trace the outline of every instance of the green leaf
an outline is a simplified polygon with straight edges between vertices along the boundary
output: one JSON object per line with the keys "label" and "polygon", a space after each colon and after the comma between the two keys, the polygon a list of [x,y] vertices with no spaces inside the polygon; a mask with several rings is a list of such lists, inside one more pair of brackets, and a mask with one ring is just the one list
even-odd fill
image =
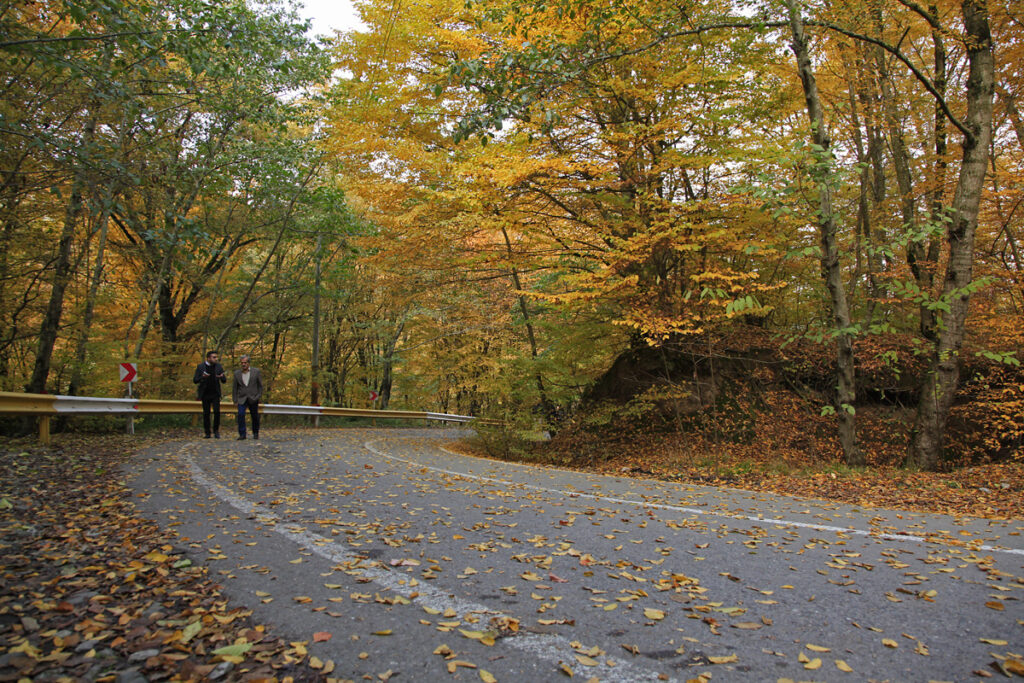
{"label": "green leaf", "polygon": [[183,643],[187,643],[201,631],[202,625],[200,620],[197,620],[190,623],[183,631],[181,641]]}
{"label": "green leaf", "polygon": [[245,655],[252,647],[252,643],[241,643],[215,649],[212,654],[219,656],[231,656],[240,657]]}

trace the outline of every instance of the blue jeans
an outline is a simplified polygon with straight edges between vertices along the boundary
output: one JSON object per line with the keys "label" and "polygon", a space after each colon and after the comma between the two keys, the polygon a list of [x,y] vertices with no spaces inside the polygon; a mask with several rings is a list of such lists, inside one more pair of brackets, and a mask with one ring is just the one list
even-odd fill
{"label": "blue jeans", "polygon": [[259,435],[260,418],[258,408],[258,402],[254,401],[250,402],[244,402],[238,405],[238,413],[237,417],[239,437],[246,437],[246,410],[250,411],[252,426],[252,430],[255,437]]}

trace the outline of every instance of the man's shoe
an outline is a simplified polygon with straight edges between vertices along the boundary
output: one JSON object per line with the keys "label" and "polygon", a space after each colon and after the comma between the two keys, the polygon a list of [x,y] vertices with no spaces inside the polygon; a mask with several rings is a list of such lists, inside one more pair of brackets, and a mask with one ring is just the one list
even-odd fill
{"label": "man's shoe", "polygon": [[245,440],[246,438],[246,436],[241,436],[237,437],[237,440]]}
{"label": "man's shoe", "polygon": [[259,435],[258,433],[254,433],[254,437],[253,435],[254,440],[258,440],[259,439]]}
{"label": "man's shoe", "polygon": [[214,438],[219,439],[220,437],[219,433],[215,433],[214,436]]}
{"label": "man's shoe", "polygon": [[205,434],[203,438],[209,439],[212,436],[209,434]]}

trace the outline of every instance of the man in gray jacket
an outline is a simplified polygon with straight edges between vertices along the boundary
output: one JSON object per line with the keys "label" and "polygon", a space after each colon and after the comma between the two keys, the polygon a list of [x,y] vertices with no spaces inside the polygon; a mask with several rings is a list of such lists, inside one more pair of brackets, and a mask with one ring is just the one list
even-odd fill
{"label": "man in gray jacket", "polygon": [[261,371],[257,368],[250,367],[250,358],[247,354],[240,357],[241,368],[235,371],[232,388],[232,398],[238,409],[238,440],[246,440],[246,410],[249,410],[251,417],[253,437],[258,440],[260,423],[259,406],[263,391]]}

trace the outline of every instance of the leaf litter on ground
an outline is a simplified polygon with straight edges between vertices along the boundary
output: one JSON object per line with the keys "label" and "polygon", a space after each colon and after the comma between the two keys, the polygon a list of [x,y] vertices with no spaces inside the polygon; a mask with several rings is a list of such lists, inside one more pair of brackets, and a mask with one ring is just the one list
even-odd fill
{"label": "leaf litter on ground", "polygon": [[295,647],[252,619],[251,611],[230,606],[204,567],[193,565],[176,545],[174,536],[141,517],[132,504],[132,493],[116,476],[118,468],[139,448],[169,440],[173,433],[130,436],[60,434],[54,447],[43,447],[27,439],[4,439],[0,444],[0,496],[5,502],[0,513],[0,654],[0,680],[56,678],[94,680],[134,671],[150,680],[183,679],[324,681],[323,662],[317,672]]}

